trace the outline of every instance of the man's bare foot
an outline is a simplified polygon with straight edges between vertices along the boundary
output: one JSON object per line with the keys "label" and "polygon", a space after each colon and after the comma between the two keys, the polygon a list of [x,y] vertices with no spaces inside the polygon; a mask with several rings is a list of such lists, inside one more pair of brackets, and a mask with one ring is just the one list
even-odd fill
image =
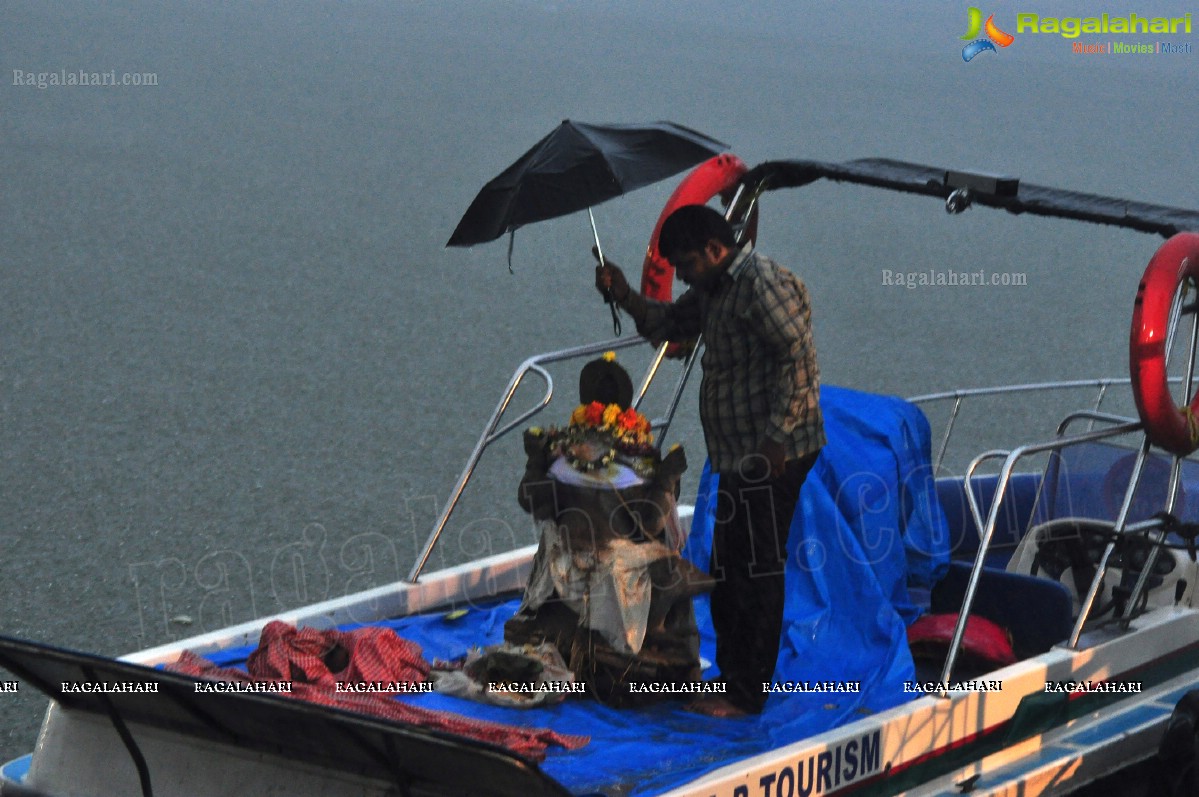
{"label": "man's bare foot", "polygon": [[749,712],[739,708],[722,695],[710,694],[698,698],[686,704],[684,708],[688,711],[706,716],[718,718],[734,718],[747,716]]}

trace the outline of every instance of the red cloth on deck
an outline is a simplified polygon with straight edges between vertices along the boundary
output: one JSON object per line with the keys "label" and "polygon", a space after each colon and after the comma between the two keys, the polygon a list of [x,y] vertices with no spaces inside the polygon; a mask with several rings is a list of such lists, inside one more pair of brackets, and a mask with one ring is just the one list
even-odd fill
{"label": "red cloth on deck", "polygon": [[[262,630],[259,647],[247,659],[248,673],[234,668],[222,668],[190,651],[184,651],[177,662],[165,666],[168,670],[194,677],[231,682],[291,682],[291,693],[279,692],[310,702],[467,737],[500,746],[534,761],[544,760],[546,747],[552,744],[574,750],[588,743],[590,737],[561,734],[548,729],[502,724],[414,706],[383,692],[336,692],[336,683],[385,682],[421,683],[426,680],[430,669],[417,644],[399,637],[391,628],[364,627],[350,632],[298,629],[279,621],[272,621]],[[333,671],[328,664],[341,665],[343,660],[334,649],[339,647],[350,657],[343,669]]]}
{"label": "red cloth on deck", "polygon": [[[334,688],[336,682],[355,683],[378,681],[420,683],[427,679],[431,666],[423,659],[420,645],[401,638],[390,628],[364,627],[351,632],[334,630],[324,631],[309,627],[298,629],[280,621],[272,621],[262,630],[259,647],[248,657],[247,670],[258,678],[290,680],[294,682],[325,685]],[[344,665],[335,672],[330,666]],[[340,658],[342,662],[326,660]],[[343,662],[348,656],[348,666]]]}

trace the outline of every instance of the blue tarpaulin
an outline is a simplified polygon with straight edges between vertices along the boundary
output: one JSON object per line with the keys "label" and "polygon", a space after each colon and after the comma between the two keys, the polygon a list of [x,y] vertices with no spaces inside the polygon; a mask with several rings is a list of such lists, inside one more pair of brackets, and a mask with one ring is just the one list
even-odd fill
{"label": "blue tarpaulin", "polygon": [[[926,589],[947,567],[949,538],[929,464],[929,426],[919,409],[899,399],[825,386],[821,395],[828,442],[805,484],[789,538],[785,624],[775,681],[795,683],[860,682],[860,691],[772,694],[762,715],[739,719],[710,719],[683,711],[678,701],[647,708],[611,709],[585,698],[546,708],[523,710],[484,705],[437,694],[403,698],[422,706],[492,720],[591,736],[591,743],[578,751],[551,750],[541,768],[577,795],[609,793],[651,795],[673,788],[736,759],[768,751],[909,700],[902,684],[916,677],[904,629],[920,612],[909,597],[908,585]],[[463,618],[429,615],[390,622],[400,635],[420,643],[428,660],[459,658],[471,648],[502,643],[503,626],[520,604],[515,600],[472,610]],[[717,480],[705,467],[686,555],[706,569],[711,533],[711,506]],[[714,661],[714,639],[706,599],[695,601],[703,658]],[[218,663],[230,664],[248,651],[222,656]]]}
{"label": "blue tarpaulin", "polygon": [[[914,668],[906,641],[906,628],[921,612],[909,596],[909,585],[926,590],[945,573],[949,557],[947,524],[936,498],[934,477],[930,465],[929,425],[919,409],[900,399],[827,386],[821,391],[827,443],[805,483],[788,538],[787,597],[782,644],[775,677],[779,681],[861,681],[863,704],[874,709],[890,706],[888,695],[902,692],[902,682],[914,679]],[[713,524],[714,496],[720,479],[705,469],[686,555],[699,566],[706,568]],[[702,627],[710,628],[705,599],[696,603],[703,616]]]}

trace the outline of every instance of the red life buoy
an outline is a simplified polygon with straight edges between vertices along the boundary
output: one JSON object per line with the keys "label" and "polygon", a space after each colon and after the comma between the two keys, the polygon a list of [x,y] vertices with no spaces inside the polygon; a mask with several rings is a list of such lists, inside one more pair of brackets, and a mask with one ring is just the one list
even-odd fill
{"label": "red life buoy", "polygon": [[[748,169],[741,159],[730,153],[724,153],[702,163],[686,176],[671,195],[661,213],[653,230],[644,261],[641,282],[641,292],[643,296],[660,301],[671,302],[674,270],[658,250],[658,241],[662,226],[668,216],[680,207],[693,204],[705,204],[719,193],[726,202],[731,199],[738,182]],[[757,213],[755,208],[746,233],[750,241],[756,237]]]}
{"label": "red life buoy", "polygon": [[[1011,635],[996,623],[979,615],[969,615],[960,647],[963,653],[994,667],[1001,667],[1015,662],[1017,658],[1013,650]],[[908,627],[907,634],[910,649],[914,658],[943,661],[951,644],[959,617],[956,613],[943,614],[924,614]]]}
{"label": "red life buoy", "polygon": [[1179,233],[1167,240],[1152,257],[1140,282],[1135,302],[1130,338],[1130,369],[1133,392],[1139,415],[1151,442],[1177,456],[1185,456],[1199,448],[1199,394],[1187,407],[1179,409],[1169,391],[1166,358],[1166,343],[1171,310],[1177,292],[1184,282],[1193,280],[1199,285],[1199,233]]}

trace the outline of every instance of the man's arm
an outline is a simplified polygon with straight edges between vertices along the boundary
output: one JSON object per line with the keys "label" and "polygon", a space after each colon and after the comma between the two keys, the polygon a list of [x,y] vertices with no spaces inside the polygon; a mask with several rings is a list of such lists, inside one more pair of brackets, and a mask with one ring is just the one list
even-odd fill
{"label": "man's arm", "polygon": [[656,345],[666,340],[677,341],[692,339],[698,336],[703,329],[699,305],[699,297],[691,291],[685,292],[676,302],[668,303],[646,298],[632,289],[620,268],[606,259],[604,263],[596,267],[596,287],[605,297],[609,296],[632,317],[639,333]]}

